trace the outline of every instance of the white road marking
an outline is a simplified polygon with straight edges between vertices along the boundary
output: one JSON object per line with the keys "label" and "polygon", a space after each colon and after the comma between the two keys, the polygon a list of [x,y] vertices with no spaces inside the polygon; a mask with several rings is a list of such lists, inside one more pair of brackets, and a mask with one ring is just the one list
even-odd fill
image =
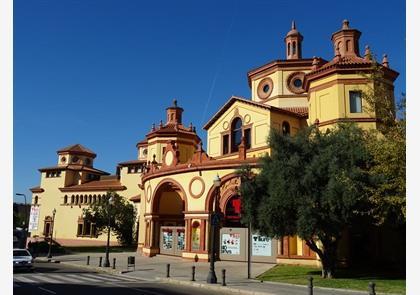
{"label": "white road marking", "polygon": [[39,281],[41,281],[49,283],[58,284],[62,283],[62,281],[58,280],[55,279],[44,274],[43,275],[39,275],[33,276],[33,278]]}
{"label": "white road marking", "polygon": [[17,280],[18,282],[29,283],[36,283],[36,281],[34,281],[24,276],[20,276],[18,277],[14,277],[14,280]]}
{"label": "white road marking", "polygon": [[55,294],[57,293],[53,291],[42,287],[38,287],[38,289],[42,290],[51,294]]}
{"label": "white road marking", "polygon": [[67,274],[66,277],[72,277],[77,278],[79,283],[84,281],[97,282],[101,282],[101,280],[99,279],[94,279],[87,277],[86,277],[84,273],[80,273],[79,275],[71,274]]}
{"label": "white road marking", "polygon": [[75,279],[75,278],[68,277],[68,276],[66,273],[65,275],[61,275],[60,278],[61,279],[67,282],[76,283],[80,283],[80,278]]}
{"label": "white road marking", "polygon": [[107,279],[111,281],[130,281],[130,282],[134,280],[132,279],[126,278],[124,277],[108,275],[109,274],[99,274],[96,276]]}

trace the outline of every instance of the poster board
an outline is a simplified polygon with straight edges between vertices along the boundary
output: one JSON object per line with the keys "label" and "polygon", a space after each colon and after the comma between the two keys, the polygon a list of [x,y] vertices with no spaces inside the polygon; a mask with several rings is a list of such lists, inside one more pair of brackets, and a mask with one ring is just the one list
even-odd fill
{"label": "poster board", "polygon": [[38,206],[31,206],[29,222],[28,230],[29,232],[36,231],[38,230],[39,216],[40,207]]}
{"label": "poster board", "polygon": [[270,238],[256,234],[252,234],[252,255],[255,256],[272,256],[272,241]]}
{"label": "poster board", "polygon": [[221,254],[236,255],[240,255],[240,234],[238,233],[224,233],[223,235],[222,233],[221,250]]}

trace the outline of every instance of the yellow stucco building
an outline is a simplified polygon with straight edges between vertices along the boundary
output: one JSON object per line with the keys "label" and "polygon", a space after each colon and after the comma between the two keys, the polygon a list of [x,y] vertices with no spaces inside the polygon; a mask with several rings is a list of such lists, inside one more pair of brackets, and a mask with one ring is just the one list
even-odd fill
{"label": "yellow stucco building", "polygon": [[[94,168],[95,153],[79,144],[60,149],[56,166],[39,169],[41,173],[41,182],[39,186],[31,189],[33,210],[39,217],[32,223],[31,238],[40,240],[52,231],[52,210],[56,209],[53,236],[56,241],[64,245],[96,245],[105,243],[106,237],[96,235],[95,226],[83,220],[82,209],[104,197],[107,191],[114,191],[133,202],[138,209],[138,251],[149,256],[164,254],[207,260],[209,256],[209,218],[213,208],[216,192],[213,181],[217,174],[221,179],[218,205],[224,216],[224,223],[219,235],[220,259],[245,260],[248,247],[247,229],[240,224],[240,197],[238,193],[239,179],[235,172],[240,166],[246,163],[258,170],[258,158],[270,152],[267,137],[271,128],[293,135],[300,129],[313,123],[324,129],[330,128],[339,122],[354,122],[365,128],[376,128],[380,122],[374,113],[368,111],[361,94],[368,87],[373,86],[368,78],[372,70],[372,60],[368,46],[362,57],[359,51],[360,31],[350,28],[348,21],[343,21],[342,28],[331,36],[335,56],[330,62],[318,57],[302,58],[303,37],[296,28],[294,23],[284,39],[286,59],[273,61],[248,72],[248,82],[251,92],[251,99],[232,96],[204,126],[207,133],[207,151],[203,150],[202,141],[196,133],[195,127],[183,125],[182,119],[183,109],[174,101],[166,110],[166,119],[157,126],[153,125],[151,130],[137,145],[137,159],[118,163],[116,176]],[[252,237],[252,253],[254,261],[317,264],[317,257],[299,237],[285,237],[281,240],[271,240],[254,233]],[[381,67],[385,74],[386,83],[391,86],[399,74],[390,68],[385,55]],[[115,237],[111,237],[112,242],[116,243]]]}

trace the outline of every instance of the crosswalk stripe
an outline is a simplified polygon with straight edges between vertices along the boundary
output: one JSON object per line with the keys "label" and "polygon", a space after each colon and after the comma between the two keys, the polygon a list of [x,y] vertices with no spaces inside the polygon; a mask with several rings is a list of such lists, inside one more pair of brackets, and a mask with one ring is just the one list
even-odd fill
{"label": "crosswalk stripe", "polygon": [[66,275],[61,275],[60,278],[61,279],[66,282],[75,283],[80,283],[80,279],[78,277],[77,279],[69,277]]}
{"label": "crosswalk stripe", "polygon": [[67,274],[66,277],[73,277],[78,279],[78,282],[88,281],[93,282],[98,282],[102,281],[99,279],[95,279],[87,277],[86,277],[84,273],[77,275],[71,274]]}
{"label": "crosswalk stripe", "polygon": [[14,280],[17,280],[18,282],[29,283],[35,283],[37,282],[30,279],[28,277],[22,276],[18,276],[20,277],[14,277]]}
{"label": "crosswalk stripe", "polygon": [[131,282],[136,280],[128,278],[127,278],[119,276],[114,276],[106,274],[98,274],[97,276],[113,281],[129,281]]}
{"label": "crosswalk stripe", "polygon": [[37,275],[35,276],[34,274],[33,278],[39,281],[44,282],[56,284],[59,284],[63,282],[58,280],[57,280],[44,274],[42,275]]}

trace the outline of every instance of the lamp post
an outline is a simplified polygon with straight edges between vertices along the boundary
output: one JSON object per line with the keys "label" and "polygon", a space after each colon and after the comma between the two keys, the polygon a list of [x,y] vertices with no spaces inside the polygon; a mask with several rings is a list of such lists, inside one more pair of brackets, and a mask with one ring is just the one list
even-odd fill
{"label": "lamp post", "polygon": [[25,201],[25,205],[24,209],[25,213],[24,230],[25,237],[24,242],[24,246],[26,249],[27,234],[28,227],[27,222],[28,222],[27,209],[27,204],[26,195],[22,193],[16,193],[17,196],[23,196]]}
{"label": "lamp post", "polygon": [[52,247],[53,231],[55,219],[56,209],[54,208],[52,212],[53,214],[52,222],[50,232],[49,250],[48,253],[47,258],[52,258],[52,256],[51,251]]}
{"label": "lamp post", "polygon": [[108,225],[107,242],[106,247],[105,260],[104,267],[110,267],[109,257],[109,253],[110,235],[111,218],[110,209],[111,205],[113,205],[114,201],[112,195],[111,196],[108,201],[108,211],[107,209],[108,217]]}
{"label": "lamp post", "polygon": [[219,206],[218,202],[220,186],[221,186],[221,180],[217,174],[213,181],[215,189],[215,195],[213,204],[214,208],[211,214],[211,248],[210,267],[209,272],[207,278],[207,283],[213,284],[217,284],[217,278],[215,272],[215,267],[216,243],[216,230],[219,223]]}

